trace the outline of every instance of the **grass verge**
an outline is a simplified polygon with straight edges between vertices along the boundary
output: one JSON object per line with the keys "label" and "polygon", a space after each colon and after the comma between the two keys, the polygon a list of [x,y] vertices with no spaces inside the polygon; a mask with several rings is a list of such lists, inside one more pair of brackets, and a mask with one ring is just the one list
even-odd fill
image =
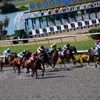
{"label": "grass verge", "polygon": [[[24,43],[24,47],[22,43],[22,45],[16,45],[18,46],[14,45],[12,48],[11,46],[3,47],[0,48],[0,55],[3,55],[3,51],[7,49],[8,48],[12,49],[11,50],[11,52],[16,52],[17,54],[22,51],[25,50],[30,50],[33,54],[33,52],[37,51],[37,48],[42,45],[46,48],[49,48],[49,46],[46,42],[46,44],[42,44],[41,42],[41,44],[37,44],[37,47],[35,44],[31,45],[27,43],[25,45]],[[91,40],[90,42],[88,41],[80,41],[76,43],[74,42],[63,42],[63,44],[59,42],[60,43],[56,43],[57,45],[58,46],[63,47],[65,44],[70,43],[71,46],[75,46],[77,50],[87,50],[92,47],[95,47],[95,40]],[[52,44],[51,42],[50,45]]]}

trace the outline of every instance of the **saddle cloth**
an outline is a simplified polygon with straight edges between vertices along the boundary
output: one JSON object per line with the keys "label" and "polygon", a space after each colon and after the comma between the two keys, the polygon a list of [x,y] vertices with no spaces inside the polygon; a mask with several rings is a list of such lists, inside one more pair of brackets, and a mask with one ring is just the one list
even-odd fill
{"label": "saddle cloth", "polygon": [[98,55],[98,48],[96,46],[95,49],[93,53],[93,55]]}
{"label": "saddle cloth", "polygon": [[3,59],[3,63],[6,63],[5,58]]}

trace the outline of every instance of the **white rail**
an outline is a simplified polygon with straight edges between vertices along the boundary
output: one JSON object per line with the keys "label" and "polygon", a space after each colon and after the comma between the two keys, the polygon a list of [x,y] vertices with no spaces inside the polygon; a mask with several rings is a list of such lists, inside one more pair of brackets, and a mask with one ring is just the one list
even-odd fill
{"label": "white rail", "polygon": [[33,38],[19,39],[5,40],[1,40],[0,42],[10,42],[12,48],[12,41],[22,41],[23,45],[24,48],[24,42],[21,40],[34,40],[36,44],[37,47],[37,41],[36,40],[42,39],[40,40],[44,39],[42,40],[46,39],[48,41],[48,45],[50,45],[49,40],[51,39],[60,38],[61,40],[62,45],[63,43],[62,37],[63,38],[70,37],[74,37],[74,38],[76,44],[76,38],[75,37],[78,36],[85,36],[85,35],[89,37],[88,38],[90,43],[90,37],[89,36],[92,35],[100,34],[100,33],[90,33],[86,34],[82,34],[72,35],[67,35],[57,36],[47,37],[43,37]]}

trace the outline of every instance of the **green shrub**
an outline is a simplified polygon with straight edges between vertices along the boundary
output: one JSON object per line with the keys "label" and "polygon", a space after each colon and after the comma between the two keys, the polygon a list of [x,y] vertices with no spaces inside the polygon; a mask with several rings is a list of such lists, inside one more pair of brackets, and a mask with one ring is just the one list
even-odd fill
{"label": "green shrub", "polygon": [[[92,33],[96,33],[100,32],[100,28],[94,28],[92,29],[91,29],[87,32]],[[100,39],[100,34],[95,34],[97,35],[91,35],[89,36],[93,39]]]}

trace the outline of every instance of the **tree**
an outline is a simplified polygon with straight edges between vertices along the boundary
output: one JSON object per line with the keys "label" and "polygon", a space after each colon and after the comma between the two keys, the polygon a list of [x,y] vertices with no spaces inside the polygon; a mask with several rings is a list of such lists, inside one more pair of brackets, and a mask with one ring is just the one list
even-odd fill
{"label": "tree", "polygon": [[1,39],[2,33],[2,29],[3,23],[4,22],[0,21],[0,41]]}
{"label": "tree", "polygon": [[2,4],[3,6],[7,4],[8,4],[7,0],[2,0]]}
{"label": "tree", "polygon": [[9,23],[9,18],[6,16],[4,19],[3,23],[4,27],[4,31],[7,26],[8,28]]}
{"label": "tree", "polygon": [[5,36],[7,34],[7,30],[5,30],[6,26],[7,28],[9,24],[9,18],[6,16],[4,19],[4,21],[0,21],[0,39],[1,41],[1,36]]}

